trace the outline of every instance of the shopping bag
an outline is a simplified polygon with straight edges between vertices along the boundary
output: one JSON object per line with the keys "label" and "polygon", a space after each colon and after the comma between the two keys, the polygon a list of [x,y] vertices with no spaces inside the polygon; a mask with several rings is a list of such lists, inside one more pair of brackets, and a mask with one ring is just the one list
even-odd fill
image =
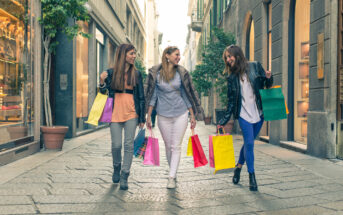
{"label": "shopping bag", "polygon": [[98,126],[98,122],[101,116],[105,106],[108,96],[103,94],[99,92],[98,93],[94,101],[87,120],[86,123],[96,126]]}
{"label": "shopping bag", "polygon": [[187,156],[193,156],[192,141],[192,137],[189,137],[187,149]]}
{"label": "shopping bag", "polygon": [[113,103],[113,98],[108,97],[105,105],[100,119],[99,122],[105,122],[110,123],[112,119]]}
{"label": "shopping bag", "polygon": [[208,161],[206,157],[199,139],[198,135],[194,134],[194,129],[192,129],[192,137],[191,135],[192,148],[194,164],[194,168],[200,167],[205,165],[209,162]]}
{"label": "shopping bag", "polygon": [[[215,170],[214,174],[219,170],[234,168],[235,166],[235,160],[234,153],[233,140],[232,135],[226,134],[218,134],[209,138],[212,139],[213,154],[212,155],[213,159],[213,163]],[[211,145],[210,143],[210,147],[211,149]],[[211,154],[210,152],[210,156],[211,158]],[[210,165],[211,167],[211,162]]]}
{"label": "shopping bag", "polygon": [[209,153],[210,167],[215,168],[214,160],[213,145],[212,137],[214,136],[210,135],[209,138]]}
{"label": "shopping bag", "polygon": [[261,88],[260,93],[262,101],[264,120],[266,121],[277,120],[286,119],[287,117],[285,100],[282,91],[281,87],[276,87],[278,88],[262,89]]}
{"label": "shopping bag", "polygon": [[144,160],[145,153],[148,140],[148,138],[144,138],[144,142],[143,143],[139,148],[137,151],[136,155],[134,156],[137,158],[143,159]]}
{"label": "shopping bag", "polygon": [[145,140],[145,129],[140,129],[137,134],[134,140],[134,156],[136,156],[137,157],[139,150],[143,145]]}
{"label": "shopping bag", "polygon": [[158,139],[153,136],[152,131],[150,128],[150,134],[151,134],[147,139],[147,144],[145,153],[144,158],[143,164],[146,165],[151,165],[158,166],[160,165],[159,154],[159,148]]}
{"label": "shopping bag", "polygon": [[[289,114],[289,110],[285,99],[285,104],[286,114]],[[277,86],[273,86],[269,89],[274,88],[281,88],[281,85],[275,85]]]}

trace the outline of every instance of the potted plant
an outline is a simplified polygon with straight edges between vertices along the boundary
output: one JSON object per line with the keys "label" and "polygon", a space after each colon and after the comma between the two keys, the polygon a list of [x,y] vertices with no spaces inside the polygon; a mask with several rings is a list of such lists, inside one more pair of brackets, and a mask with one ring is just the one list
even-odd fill
{"label": "potted plant", "polygon": [[[199,64],[198,66],[197,64],[195,70],[191,73],[194,84],[197,91],[203,99],[204,103],[206,103],[206,106],[208,106],[208,98],[210,91],[212,87],[212,79],[210,74],[206,72],[207,68],[204,64]],[[212,118],[208,109],[209,108],[204,108],[205,112],[205,116],[204,121],[206,125],[207,125],[211,124]]]}
{"label": "potted plant", "polygon": [[[213,111],[213,94],[217,92],[219,96],[222,105],[225,106],[225,100],[227,100],[227,91],[226,74],[223,74],[224,69],[225,65],[223,61],[222,56],[224,49],[228,46],[235,43],[235,39],[232,33],[224,33],[223,29],[218,28],[214,28],[210,37],[207,43],[202,50],[202,59],[201,63],[197,65],[195,69],[192,73],[192,78],[195,86],[198,92],[205,96],[208,96],[208,109],[206,114],[205,123],[211,124],[212,119],[211,114]],[[219,121],[216,119],[216,123]],[[214,87],[216,90],[215,92]]]}
{"label": "potted plant", "polygon": [[[53,126],[50,102],[50,89],[49,85],[50,81],[51,63],[51,55],[53,54],[58,43],[55,39],[58,32],[64,33],[69,39],[72,39],[79,35],[89,37],[89,35],[81,31],[81,28],[78,24],[79,21],[83,21],[87,22],[89,19],[88,12],[86,6],[87,0],[70,0],[66,1],[54,0],[41,0],[42,14],[40,21],[43,27],[43,44],[44,48],[43,75],[43,90],[44,110],[46,126],[41,126],[45,148],[50,149],[62,149],[64,137],[68,130],[68,126]],[[74,22],[70,26],[70,19]]]}

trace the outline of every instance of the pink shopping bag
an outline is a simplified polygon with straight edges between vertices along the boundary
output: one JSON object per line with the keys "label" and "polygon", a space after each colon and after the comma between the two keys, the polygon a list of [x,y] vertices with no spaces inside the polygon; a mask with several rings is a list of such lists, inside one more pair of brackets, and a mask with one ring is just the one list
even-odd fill
{"label": "pink shopping bag", "polygon": [[210,135],[209,138],[209,153],[210,167],[215,168],[214,158],[213,147],[212,137],[214,136]]}
{"label": "pink shopping bag", "polygon": [[99,121],[100,122],[105,122],[110,123],[112,118],[113,102],[113,98],[108,97],[106,103],[101,117]]}
{"label": "pink shopping bag", "polygon": [[147,143],[143,164],[146,165],[160,166],[159,153],[159,148],[158,139],[153,136],[152,131],[150,128],[150,133],[151,133],[150,137],[146,137],[148,138]]}

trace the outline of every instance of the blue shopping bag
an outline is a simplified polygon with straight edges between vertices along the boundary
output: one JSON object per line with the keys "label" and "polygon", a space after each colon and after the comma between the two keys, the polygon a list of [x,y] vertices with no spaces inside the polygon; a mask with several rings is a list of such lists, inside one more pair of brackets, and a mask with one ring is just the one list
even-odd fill
{"label": "blue shopping bag", "polygon": [[136,137],[135,136],[134,145],[134,156],[138,156],[139,151],[140,151],[139,149],[143,146],[145,138],[145,129],[140,129]]}

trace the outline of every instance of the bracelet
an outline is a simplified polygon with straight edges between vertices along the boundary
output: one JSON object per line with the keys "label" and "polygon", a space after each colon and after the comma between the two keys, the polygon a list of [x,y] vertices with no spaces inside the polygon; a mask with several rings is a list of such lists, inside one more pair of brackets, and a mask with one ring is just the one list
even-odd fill
{"label": "bracelet", "polygon": [[100,84],[99,88],[104,88],[106,85],[105,81],[103,84]]}

